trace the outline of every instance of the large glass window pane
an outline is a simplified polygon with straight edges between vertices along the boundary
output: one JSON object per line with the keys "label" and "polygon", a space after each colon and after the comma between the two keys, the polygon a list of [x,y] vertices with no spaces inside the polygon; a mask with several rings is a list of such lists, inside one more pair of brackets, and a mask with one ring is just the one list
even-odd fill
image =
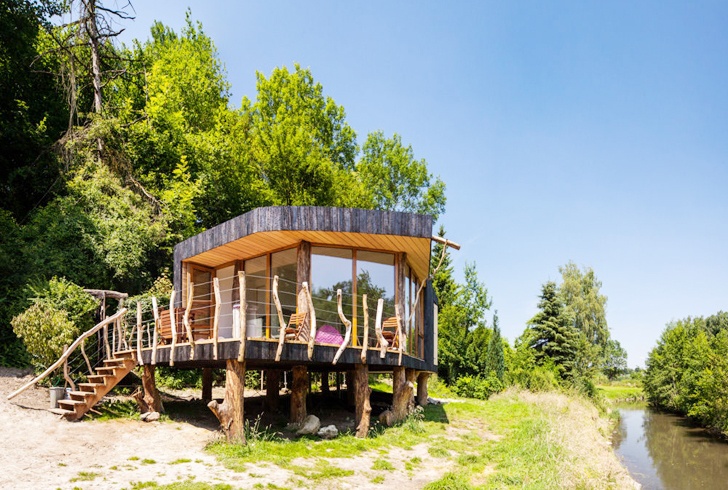
{"label": "large glass window pane", "polygon": [[364,325],[362,296],[366,293],[369,316],[369,345],[376,345],[375,323],[377,303],[380,298],[384,300],[383,311],[383,318],[394,316],[395,292],[395,282],[394,255],[386,253],[365,251],[358,251],[356,256],[357,272],[356,282],[357,304],[358,335],[361,345],[363,341]]}
{"label": "large glass window pane", "polygon": [[344,328],[337,312],[337,289],[342,289],[342,306],[344,315],[351,320],[352,308],[352,250],[326,247],[312,247],[311,254],[311,289],[318,327],[330,325],[336,328],[343,334]]}
{"label": "large glass window pane", "polygon": [[[297,249],[290,249],[271,254],[271,289],[272,287],[272,278],[277,275],[279,279],[278,292],[284,317],[284,321],[287,321],[290,315],[296,312],[297,268]],[[271,333],[274,337],[278,335],[278,316],[272,296],[271,298],[271,326],[274,327]]]}
{"label": "large glass window pane", "polygon": [[194,313],[193,328],[193,336],[196,340],[210,338],[211,328],[212,323],[211,318],[212,292],[212,271],[208,269],[204,269],[196,266],[192,266],[191,274],[191,278],[193,285],[193,292],[192,313]]}
{"label": "large glass window pane", "polygon": [[264,328],[266,325],[266,294],[268,285],[267,264],[267,256],[263,256],[245,261],[246,285],[246,300],[247,304],[246,313],[246,326],[247,336],[252,337],[260,337],[264,336]]}

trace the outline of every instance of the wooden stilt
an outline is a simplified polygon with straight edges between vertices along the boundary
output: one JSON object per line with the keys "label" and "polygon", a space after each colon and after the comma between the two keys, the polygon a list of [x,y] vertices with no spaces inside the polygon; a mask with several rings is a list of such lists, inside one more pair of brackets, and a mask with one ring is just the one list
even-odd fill
{"label": "wooden stilt", "polygon": [[327,394],[330,392],[329,381],[329,372],[327,371],[323,371],[321,375],[321,389],[322,393]]}
{"label": "wooden stilt", "polygon": [[158,332],[160,324],[159,312],[156,297],[152,297],[153,312],[154,318],[154,326],[152,346],[152,355],[151,364],[156,365],[157,350],[158,338]]}
{"label": "wooden stilt", "polygon": [[213,372],[213,368],[206,367],[202,369],[202,400],[209,403],[212,399]]}
{"label": "wooden stilt", "polygon": [[417,378],[417,401],[419,405],[425,407],[428,403],[428,380],[431,374],[431,373],[422,371],[418,373]]}
{"label": "wooden stilt", "polygon": [[303,422],[307,415],[306,406],[306,401],[308,386],[308,375],[306,366],[299,366],[293,366],[293,376],[292,389],[290,403],[290,423],[299,424]]}
{"label": "wooden stilt", "polygon": [[164,412],[164,408],[161,399],[160,395],[156,387],[155,376],[155,366],[153,365],[146,364],[143,366],[142,379],[144,394],[143,399],[151,411],[160,412]]}
{"label": "wooden stilt", "polygon": [[416,370],[408,368],[405,371],[405,375],[406,381],[409,387],[409,397],[407,409],[408,413],[414,412],[415,402],[415,392],[414,388],[416,380]]}
{"label": "wooden stilt", "polygon": [[366,438],[369,430],[371,409],[370,398],[371,389],[368,383],[368,374],[369,372],[367,364],[357,364],[355,367],[355,383],[354,383],[356,415],[356,437],[361,438]]}
{"label": "wooden stilt", "polygon": [[281,371],[276,369],[277,370],[267,370],[265,373],[265,385],[266,389],[265,406],[267,411],[277,412],[279,409],[280,385]]}
{"label": "wooden stilt", "polygon": [[219,404],[214,400],[207,404],[209,409],[216,415],[229,442],[236,442],[245,443],[244,426],[244,391],[245,369],[245,362],[240,362],[234,359],[228,359],[226,362],[226,374],[225,395],[223,403]]}
{"label": "wooden stilt", "polygon": [[393,368],[393,422],[395,423],[403,421],[409,413],[409,406],[412,395],[412,391],[413,387],[412,383],[407,381],[404,367],[397,366]]}
{"label": "wooden stilt", "polygon": [[347,371],[345,374],[345,381],[347,389],[346,393],[347,395],[347,406],[355,406],[355,375],[354,371]]}

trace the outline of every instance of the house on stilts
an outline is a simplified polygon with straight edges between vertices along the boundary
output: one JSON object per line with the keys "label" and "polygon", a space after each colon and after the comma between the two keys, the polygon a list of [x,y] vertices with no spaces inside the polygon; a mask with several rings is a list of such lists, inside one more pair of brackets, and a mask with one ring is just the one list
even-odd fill
{"label": "house on stilts", "polygon": [[[437,369],[437,301],[430,279],[430,258],[433,239],[458,249],[458,245],[432,235],[432,216],[401,212],[323,207],[268,207],[255,209],[177,244],[174,249],[174,290],[167,304],[156,300],[146,311],[142,305],[128,304],[81,336],[45,374],[62,367],[73,350],[83,348],[85,340],[95,338],[103,357],[96,368],[87,361],[89,373],[83,383],[72,383],[71,399],[60,401],[58,412],[71,421],[80,418],[135,366],[143,366],[144,401],[153,407],[158,397],[154,383],[155,366],[169,366],[182,369],[226,368],[225,398],[222,404],[212,401],[210,406],[230,439],[242,438],[245,370],[259,370],[265,373],[267,397],[278,397],[281,372],[292,371],[290,421],[298,424],[305,419],[309,372],[349,373],[355,395],[357,435],[366,435],[370,424],[368,373],[392,373],[394,394],[390,420],[404,419],[414,399],[415,384],[419,403],[427,403],[427,377]],[[16,396],[25,386],[9,396]]]}

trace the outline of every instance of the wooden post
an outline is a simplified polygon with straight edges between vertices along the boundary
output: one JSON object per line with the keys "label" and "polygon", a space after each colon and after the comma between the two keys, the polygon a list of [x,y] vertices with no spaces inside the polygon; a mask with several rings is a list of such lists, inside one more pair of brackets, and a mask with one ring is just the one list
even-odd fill
{"label": "wooden post", "polygon": [[156,297],[152,296],[152,301],[154,320],[154,325],[152,345],[152,355],[151,364],[156,366],[157,357],[158,331],[160,323],[159,312]]}
{"label": "wooden post", "polygon": [[329,379],[329,372],[324,370],[321,374],[321,389],[322,393],[327,394],[330,392]]}
{"label": "wooden post", "polygon": [[297,365],[293,367],[293,376],[292,389],[290,401],[290,422],[296,424],[301,424],[307,416],[306,405],[306,401],[308,386],[308,375],[306,366]]}
{"label": "wooden post", "polygon": [[267,370],[265,373],[265,382],[266,394],[264,404],[268,411],[276,412],[279,410],[280,388],[281,371],[276,369],[272,370]]}
{"label": "wooden post", "polygon": [[[76,391],[76,386],[72,379],[71,378],[69,372],[67,356],[65,362],[64,360],[63,369],[63,374],[64,378],[66,381],[70,386],[72,390],[72,391]],[[65,355],[68,350],[68,345],[65,345],[63,351]]]}
{"label": "wooden post", "polygon": [[194,361],[195,345],[194,338],[190,323],[190,314],[192,309],[193,299],[193,293],[194,283],[191,282],[191,275],[188,271],[187,276],[187,301],[183,321],[187,335],[187,338],[190,345],[190,352],[189,359]]}
{"label": "wooden post", "polygon": [[175,305],[175,301],[176,291],[173,289],[170,296],[169,306],[170,322],[172,334],[169,365],[174,367],[174,359],[175,351],[177,340],[177,330]]}
{"label": "wooden post", "polygon": [[303,282],[302,288],[305,293],[307,308],[309,315],[309,329],[308,352],[308,359],[311,360],[313,355],[316,333],[317,329],[315,308],[314,307],[310,290],[307,282]]}
{"label": "wooden post", "polygon": [[369,320],[367,298],[367,294],[363,294],[362,298],[363,316],[364,325],[363,326],[364,331],[363,334],[363,342],[361,354],[361,362],[365,365],[367,361],[366,357],[368,347],[369,325]]}
{"label": "wooden post", "polygon": [[398,365],[402,365],[403,350],[407,340],[405,329],[402,328],[402,320],[401,312],[403,311],[398,304],[395,304],[395,312],[397,319],[397,326],[399,342],[398,349],[399,354],[398,359]]}
{"label": "wooden post", "polygon": [[110,359],[111,350],[110,347],[108,339],[108,324],[105,324],[103,328],[104,345],[105,349],[105,357],[106,359]]}
{"label": "wooden post", "polygon": [[142,378],[144,393],[143,401],[147,404],[151,411],[158,412],[164,412],[164,408],[161,399],[160,395],[156,387],[155,376],[155,372],[156,366],[154,365],[145,364],[143,367]]}
{"label": "wooden post", "polygon": [[356,423],[356,437],[361,438],[366,438],[369,430],[371,409],[370,400],[371,389],[368,383],[368,374],[369,372],[367,364],[359,364],[355,366],[355,391]]}
{"label": "wooden post", "polygon": [[238,312],[239,316],[240,336],[240,344],[238,356],[238,361],[241,362],[244,360],[247,334],[247,316],[246,279],[244,271],[238,271],[239,295],[239,308]]}
{"label": "wooden post", "polygon": [[273,292],[272,290],[275,305],[277,312],[279,323],[279,341],[275,359],[276,362],[280,361],[281,356],[285,339],[286,324],[285,324],[283,316],[282,309],[278,293],[278,285],[279,277],[275,274],[273,281]]}
{"label": "wooden post", "polygon": [[142,356],[142,342],[143,338],[142,327],[142,317],[141,302],[137,301],[137,309],[136,313],[137,323],[137,361],[141,364],[143,363]]}
{"label": "wooden post", "polygon": [[407,381],[405,373],[405,368],[400,366],[395,366],[393,369],[393,422],[397,423],[403,421],[409,413],[409,406],[412,395],[413,384]]}
{"label": "wooden post", "polygon": [[213,322],[213,359],[218,359],[218,344],[219,322],[219,317],[221,305],[221,298],[219,284],[219,278],[215,277],[213,280],[213,284],[215,301],[215,306]]}
{"label": "wooden post", "polygon": [[346,393],[347,395],[347,406],[355,406],[355,371],[347,371],[345,374],[345,381],[347,389]]}
{"label": "wooden post", "polygon": [[407,384],[409,387],[409,397],[407,409],[408,413],[414,412],[415,402],[415,392],[414,388],[416,380],[416,369],[406,368],[405,371],[405,376]]}
{"label": "wooden post", "polygon": [[245,443],[244,426],[244,397],[245,363],[232,359],[226,359],[226,372],[225,395],[223,403],[219,404],[214,400],[208,403],[208,408],[216,415],[229,442],[234,442]]}
{"label": "wooden post", "polygon": [[375,321],[375,332],[379,342],[380,346],[380,358],[384,359],[386,355],[386,351],[389,344],[382,334],[382,324],[383,308],[384,300],[380,298],[377,304],[377,309]]}
{"label": "wooden post", "polygon": [[113,353],[116,352],[117,348],[116,343],[117,332],[116,323],[111,324],[111,333],[112,337],[111,342],[111,350],[112,356],[113,358]]}
{"label": "wooden post", "polygon": [[90,375],[94,374],[93,371],[90,361],[85,351],[85,339],[81,342],[80,346],[82,355],[85,361],[88,371]]}
{"label": "wooden post", "polygon": [[431,373],[423,371],[418,373],[417,378],[417,401],[419,405],[425,407],[428,403],[428,380],[431,374]]}
{"label": "wooden post", "polygon": [[207,367],[202,367],[202,400],[209,403],[212,399],[213,371],[214,369]]}
{"label": "wooden post", "polygon": [[342,322],[346,327],[346,331],[344,339],[335,356],[332,363],[335,366],[341,356],[348,345],[351,338],[352,326],[352,322],[347,319],[344,315],[342,307],[342,290],[338,288],[337,293],[337,310],[340,318]]}

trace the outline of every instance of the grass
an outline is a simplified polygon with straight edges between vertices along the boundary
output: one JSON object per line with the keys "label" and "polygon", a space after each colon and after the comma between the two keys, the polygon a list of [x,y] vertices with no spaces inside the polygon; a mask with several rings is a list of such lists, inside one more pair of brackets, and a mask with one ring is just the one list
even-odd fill
{"label": "grass", "polygon": [[92,481],[101,475],[100,473],[90,472],[81,471],[77,476],[70,479],[70,482],[87,481]]}
{"label": "grass", "polygon": [[[358,439],[347,433],[333,440],[310,438],[286,439],[272,432],[248,446],[215,442],[206,449],[229,469],[245,473],[248,463],[269,463],[294,474],[286,484],[292,487],[337,486],[331,480],[354,475],[354,471],[341,468],[337,461],[364,455],[372,458],[371,470],[381,473],[367,475],[371,484],[387,484],[388,478],[401,474],[410,480],[418,467],[433,466],[448,467],[448,472],[426,486],[429,490],[483,488],[620,488],[620,483],[613,484],[616,460],[598,426],[605,418],[590,402],[556,393],[534,394],[512,390],[485,401],[463,399],[444,405],[430,405],[400,425],[392,428],[372,430],[367,439]],[[395,468],[389,455],[401,453],[417,446],[425,448],[427,456],[404,458],[404,470]],[[596,449],[579,447],[580,441],[593,441],[595,436],[604,438],[604,444],[597,443]]]}
{"label": "grass", "polygon": [[597,386],[599,393],[608,400],[614,403],[619,402],[642,401],[644,400],[644,393],[641,387],[630,384],[613,383],[611,384],[603,384]]}

